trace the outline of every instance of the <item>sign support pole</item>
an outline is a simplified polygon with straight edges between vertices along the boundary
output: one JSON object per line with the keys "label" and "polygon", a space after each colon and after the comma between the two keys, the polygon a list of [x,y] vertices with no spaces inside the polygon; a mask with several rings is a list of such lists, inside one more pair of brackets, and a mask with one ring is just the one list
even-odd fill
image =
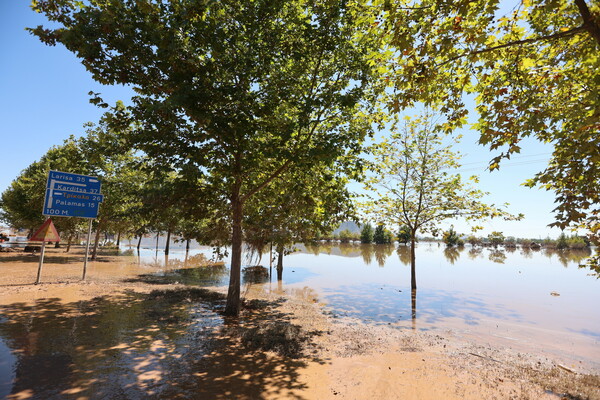
{"label": "sign support pole", "polygon": [[[46,241],[45,240],[42,242],[42,246],[41,248],[39,264],[38,269],[37,278],[35,283],[36,285],[40,283],[43,263],[45,252]],[[48,217],[47,216],[46,221],[50,218]]]}
{"label": "sign support pole", "polygon": [[40,256],[39,264],[36,282],[35,283],[36,285],[40,283],[42,269],[45,251],[46,242],[44,241],[43,240],[42,244]]}
{"label": "sign support pole", "polygon": [[86,249],[84,263],[83,273],[82,280],[85,281],[86,277],[87,268],[87,264],[88,260],[90,243],[91,238],[92,224],[92,219],[90,219],[89,222],[88,232],[86,244]]}

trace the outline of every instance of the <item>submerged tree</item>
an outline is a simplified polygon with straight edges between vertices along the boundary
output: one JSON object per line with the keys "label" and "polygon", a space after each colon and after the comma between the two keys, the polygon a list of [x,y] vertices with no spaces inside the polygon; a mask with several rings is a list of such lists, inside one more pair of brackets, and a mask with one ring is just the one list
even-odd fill
{"label": "submerged tree", "polygon": [[375,244],[390,244],[392,241],[392,236],[391,232],[388,231],[383,223],[379,223],[376,227],[374,232],[373,239],[373,240]]}
{"label": "submerged tree", "polygon": [[399,230],[397,236],[399,243],[406,244],[410,241],[411,237],[410,230],[408,226],[404,225],[402,225]]}
{"label": "submerged tree", "polygon": [[371,125],[364,107],[374,63],[370,58],[374,45],[371,38],[362,34],[370,21],[356,17],[361,5],[350,2],[325,2],[270,0],[249,1],[230,0],[214,2],[146,1],[75,2],[71,0],[42,0],[34,2],[34,8],[60,26],[54,29],[36,28],[31,31],[49,46],[60,42],[77,55],[96,80],[102,83],[132,85],[137,94],[130,109],[133,118],[141,124],[131,143],[156,160],[180,170],[188,168],[202,173],[206,178],[197,184],[204,194],[198,200],[210,199],[215,204],[222,203],[227,214],[232,244],[231,273],[225,314],[238,315],[240,305],[240,273],[245,207],[253,197],[287,171],[308,160],[316,167],[330,165],[342,159],[349,152],[357,152]]}
{"label": "submerged tree", "polygon": [[360,235],[361,243],[365,244],[369,244],[372,243],[374,233],[373,228],[371,224],[367,222],[362,227]]}
{"label": "submerged tree", "polygon": [[277,254],[277,279],[282,280],[284,256],[290,252],[294,243],[310,241],[321,232],[329,232],[333,230],[342,222],[350,217],[353,212],[349,191],[345,188],[347,180],[333,170],[329,170],[314,174],[314,167],[286,171],[275,184],[269,186],[259,193],[248,203],[244,222],[246,242],[250,247],[259,252],[268,244],[272,244]]}
{"label": "submerged tree", "polygon": [[[406,119],[403,128],[398,132],[392,133],[389,138],[371,147],[374,160],[370,162],[373,174],[366,182],[366,187],[371,193],[371,200],[363,204],[365,211],[380,220],[389,221],[395,225],[406,225],[410,231],[411,271],[411,287],[416,290],[415,247],[417,232],[426,232],[435,233],[440,222],[447,219],[461,217],[467,220],[501,217],[507,219],[518,218],[495,206],[485,204],[481,200],[486,193],[476,189],[468,182],[464,182],[459,174],[454,174],[450,171],[459,167],[458,155],[451,150],[451,146],[443,144],[443,136],[430,116],[426,115],[420,118]],[[470,179],[476,181],[475,176]]]}

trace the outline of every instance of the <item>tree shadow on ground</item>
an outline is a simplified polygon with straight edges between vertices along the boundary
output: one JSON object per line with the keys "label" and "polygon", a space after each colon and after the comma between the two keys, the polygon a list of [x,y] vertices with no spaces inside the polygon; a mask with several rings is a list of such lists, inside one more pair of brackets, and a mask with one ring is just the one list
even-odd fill
{"label": "tree shadow on ground", "polygon": [[278,310],[280,303],[252,302],[238,319],[225,319],[217,312],[224,307],[223,295],[203,289],[181,289],[143,294],[128,292],[65,304],[58,299],[47,299],[36,302],[33,306],[20,303],[0,306],[0,337],[16,356],[15,373],[10,398],[56,399],[61,398],[126,398],[130,399],[163,398],[259,399],[265,396],[301,399],[299,392],[306,387],[299,379],[299,370],[307,365],[304,350],[317,332],[302,332],[300,328],[290,323],[290,316]]}
{"label": "tree shadow on ground", "polygon": [[[40,257],[39,253],[31,254],[33,253],[27,253],[21,252],[19,253],[6,253],[7,255],[0,257],[0,262],[5,263],[24,263],[39,262]],[[58,255],[50,254],[46,253],[44,257],[44,264],[62,264],[81,263],[83,260],[83,256],[79,257],[70,257]]]}
{"label": "tree shadow on ground", "polygon": [[176,284],[180,283],[188,285],[217,285],[226,282],[229,274],[228,268],[224,265],[220,264],[190,268],[183,268],[171,270],[164,270],[150,274],[142,274],[132,278],[126,279],[125,282],[131,283],[140,282],[148,284],[155,284],[159,285],[170,284]]}

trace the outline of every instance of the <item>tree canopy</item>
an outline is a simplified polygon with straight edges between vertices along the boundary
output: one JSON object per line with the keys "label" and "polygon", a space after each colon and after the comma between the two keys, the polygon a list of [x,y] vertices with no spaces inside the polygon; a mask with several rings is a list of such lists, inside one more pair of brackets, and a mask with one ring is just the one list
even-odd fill
{"label": "tree canopy", "polygon": [[373,173],[366,182],[366,187],[369,191],[369,200],[362,204],[365,211],[373,219],[383,222],[388,222],[396,226],[406,226],[410,235],[412,288],[416,289],[414,250],[417,232],[428,232],[436,234],[439,228],[439,223],[447,219],[460,218],[470,221],[499,217],[510,219],[521,218],[515,217],[504,210],[504,206],[498,207],[484,203],[481,199],[487,194],[475,188],[473,184],[478,179],[472,176],[469,183],[462,180],[461,175],[452,171],[459,167],[459,155],[453,151],[450,145],[444,143],[444,135],[439,132],[440,123],[427,112],[424,116],[415,118],[406,118],[403,125],[397,131],[393,131],[389,138],[373,145],[370,150],[373,156],[373,160],[367,161]]}
{"label": "tree canopy", "polygon": [[479,119],[474,127],[480,132],[479,142],[498,152],[490,164],[490,170],[498,168],[502,159],[519,152],[521,139],[530,136],[555,148],[547,167],[526,183],[530,186],[538,185],[556,193],[556,220],[552,225],[559,227],[585,227],[598,237],[600,233],[599,213],[600,195],[600,59],[600,3],[583,0],[534,0],[507,2],[496,0],[480,0],[464,2],[428,0],[380,0],[372,3],[380,10],[381,29],[396,57],[389,69],[388,79],[394,91],[390,104],[391,110],[397,111],[421,102],[439,107],[448,117],[447,130],[465,124],[470,101],[465,94],[474,99]]}
{"label": "tree canopy", "polygon": [[[231,232],[232,264],[226,313],[236,315],[239,311],[241,253],[244,207],[248,200],[287,170],[303,163],[322,164],[344,163],[345,155],[359,152],[361,141],[371,129],[370,113],[364,108],[373,98],[369,91],[374,63],[370,58],[374,46],[372,37],[363,35],[367,21],[356,18],[361,4],[333,1],[277,0],[201,2],[179,1],[118,1],[85,3],[69,0],[43,0],[34,2],[34,9],[59,25],[52,30],[39,26],[31,31],[48,45],[62,43],[79,57],[94,79],[102,83],[131,85],[137,93],[129,110],[132,120],[139,124],[131,143],[155,160],[183,172],[201,176],[197,183],[204,193],[201,198],[227,205]],[[94,102],[105,105],[98,95]]]}

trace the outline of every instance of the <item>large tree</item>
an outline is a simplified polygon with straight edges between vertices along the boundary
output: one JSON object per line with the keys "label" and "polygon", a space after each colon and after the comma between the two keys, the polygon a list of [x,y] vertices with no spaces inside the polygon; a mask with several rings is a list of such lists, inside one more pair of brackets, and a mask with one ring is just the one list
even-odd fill
{"label": "large tree", "polygon": [[530,136],[553,146],[554,150],[548,166],[527,182],[531,186],[537,185],[556,193],[556,220],[552,225],[559,227],[585,227],[598,238],[600,234],[600,133],[600,2],[584,0],[534,0],[509,2],[496,0],[454,1],[444,0],[377,0],[371,4],[380,11],[381,25],[397,57],[390,67],[388,79],[395,91],[390,104],[392,110],[399,110],[420,102],[439,105],[450,118],[447,129],[464,124],[470,101],[465,101],[464,93],[475,99],[479,120],[474,127],[480,132],[480,143],[497,151],[497,155],[490,163],[490,169],[498,169],[502,159],[519,152],[521,139]]}
{"label": "large tree", "polygon": [[[370,217],[381,222],[389,222],[395,226],[407,226],[410,235],[411,273],[411,288],[416,291],[415,245],[418,232],[437,233],[439,223],[447,219],[460,218],[472,221],[488,218],[501,217],[507,219],[515,218],[504,210],[493,205],[488,205],[481,201],[486,193],[475,188],[471,182],[464,182],[460,174],[451,172],[460,166],[458,154],[452,151],[451,145],[444,144],[444,135],[439,132],[441,126],[429,114],[422,117],[406,119],[398,131],[394,130],[388,138],[372,146],[371,151],[373,158],[369,162],[373,174],[367,179],[366,184],[371,199],[363,204]],[[476,182],[476,176],[470,179]]]}
{"label": "large tree", "polygon": [[360,6],[352,2],[299,0],[151,1],[118,0],[107,2],[82,2],[70,0],[43,0],[34,2],[34,8],[59,25],[55,29],[36,28],[31,31],[49,45],[61,43],[76,54],[95,79],[101,83],[131,85],[137,93],[130,110],[133,118],[142,124],[132,143],[152,157],[178,169],[188,168],[204,173],[204,194],[198,201],[210,198],[226,205],[230,220],[232,252],[231,271],[226,313],[237,316],[240,306],[240,276],[244,207],[249,199],[299,162],[310,160],[316,165],[333,163],[349,151],[358,151],[361,141],[371,126],[361,108],[361,101],[365,100],[373,62],[367,58],[373,50],[372,38],[362,34],[369,20],[356,18]]}
{"label": "large tree", "polygon": [[81,168],[85,168],[87,174],[98,177],[101,181],[104,200],[99,206],[92,259],[96,259],[99,242],[100,234],[117,228],[132,220],[132,212],[141,200],[137,195],[140,187],[147,185],[147,179],[142,167],[144,158],[135,154],[131,148],[125,148],[122,142],[121,135],[127,132],[115,132],[108,122],[114,115],[106,112],[97,125],[87,124],[86,134],[75,141],[83,160]]}

